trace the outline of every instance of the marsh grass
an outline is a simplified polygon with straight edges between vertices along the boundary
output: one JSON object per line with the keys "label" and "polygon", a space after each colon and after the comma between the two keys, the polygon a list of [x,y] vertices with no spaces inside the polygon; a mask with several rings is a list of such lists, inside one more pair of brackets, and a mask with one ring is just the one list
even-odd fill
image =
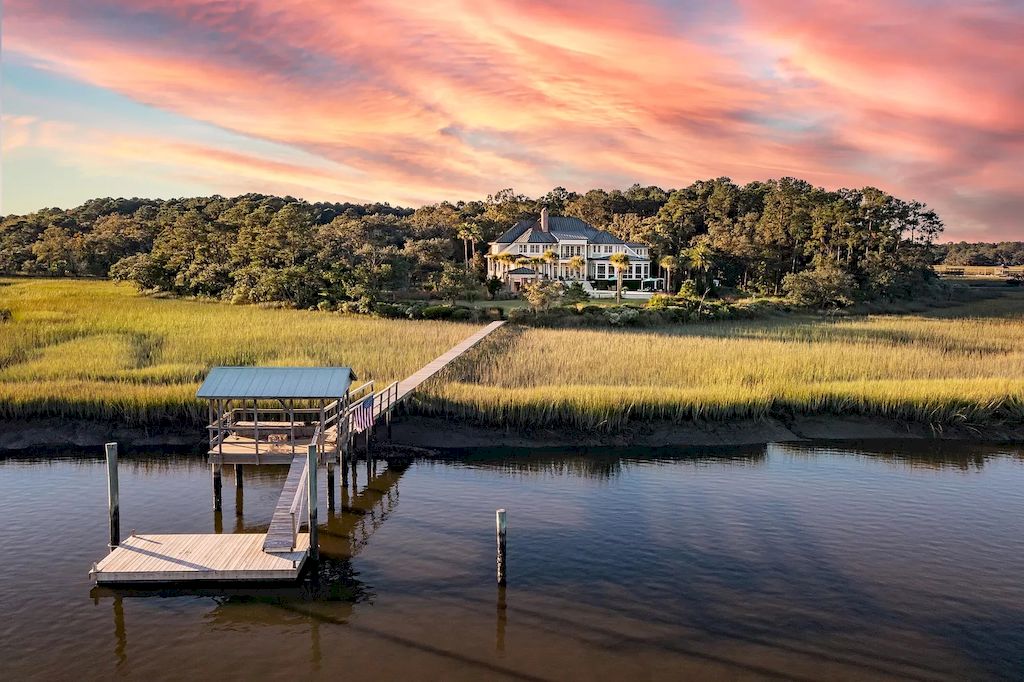
{"label": "marsh grass", "polygon": [[1015,294],[921,315],[860,317],[831,321],[794,318],[684,326],[655,331],[519,329],[489,341],[474,365],[460,364],[417,400],[420,411],[505,426],[563,426],[614,431],[636,421],[682,421],[777,417],[799,414],[867,415],[930,423],[940,429],[945,425],[1020,424],[1024,417],[1024,296]]}
{"label": "marsh grass", "polygon": [[0,290],[0,307],[11,310],[11,320],[0,327],[0,418],[56,417],[118,419],[130,423],[151,423],[187,419],[193,422],[205,417],[205,408],[193,395],[211,365],[350,365],[361,378],[387,382],[409,374],[472,332],[476,325],[385,320],[293,310],[232,306],[218,303],[152,298],[137,295],[129,286],[94,280],[6,279]]}
{"label": "marsh grass", "polygon": [[[797,317],[687,325],[651,330],[560,330],[506,326],[420,391],[412,404],[415,411],[504,427],[563,427],[614,432],[636,422],[710,420],[825,414],[880,416],[929,423],[940,429],[948,425],[1020,424],[1024,419],[1024,291],[955,307],[911,315],[864,316],[832,321]],[[12,319],[0,327],[0,419],[58,416],[150,424],[180,420],[201,421],[206,410],[193,396],[208,367],[219,364],[352,365],[360,377],[388,381],[406,376],[477,329],[477,325],[348,317],[324,313],[142,297],[129,288],[102,281],[8,279],[0,289],[0,307],[12,310]]]}

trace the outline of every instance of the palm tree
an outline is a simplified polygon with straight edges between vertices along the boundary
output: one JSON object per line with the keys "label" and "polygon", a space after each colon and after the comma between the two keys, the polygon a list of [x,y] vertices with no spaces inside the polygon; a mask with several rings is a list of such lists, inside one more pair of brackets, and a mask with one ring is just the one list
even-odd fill
{"label": "palm tree", "polygon": [[502,273],[503,277],[507,277],[507,273],[509,266],[516,262],[516,257],[512,254],[505,252],[494,257],[494,261],[504,266],[502,269]]}
{"label": "palm tree", "polygon": [[554,277],[554,271],[553,266],[558,260],[558,254],[554,250],[548,249],[543,254],[541,257],[542,262],[548,265],[549,276],[553,279]]}
{"label": "palm tree", "polygon": [[678,259],[674,256],[669,255],[663,257],[659,262],[660,267],[666,272],[666,289],[668,292],[672,292],[672,273],[678,266]]}
{"label": "palm tree", "polygon": [[480,238],[480,227],[470,222],[462,222],[458,228],[458,236],[463,242],[464,249],[465,269],[469,269],[472,256],[475,256],[475,241]]}
{"label": "palm tree", "polygon": [[585,278],[585,272],[586,262],[583,257],[577,255],[569,259],[568,266],[571,270],[579,274],[581,279]]}
{"label": "palm tree", "polygon": [[622,286],[623,272],[630,267],[630,260],[627,254],[620,252],[612,254],[609,258],[609,262],[616,272],[616,304],[621,303],[621,290]]}
{"label": "palm tree", "polygon": [[714,251],[706,241],[698,241],[687,253],[688,260],[691,267],[704,272],[704,283],[705,288],[708,286],[709,272],[714,263],[715,257]]}

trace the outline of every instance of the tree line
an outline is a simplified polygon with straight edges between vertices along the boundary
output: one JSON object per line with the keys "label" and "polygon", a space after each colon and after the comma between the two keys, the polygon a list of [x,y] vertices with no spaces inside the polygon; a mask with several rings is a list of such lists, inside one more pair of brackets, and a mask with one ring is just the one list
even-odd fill
{"label": "tree line", "polygon": [[996,243],[976,242],[960,242],[937,245],[936,249],[939,262],[946,265],[963,266],[1017,266],[1024,265],[1024,241],[1005,241]]}
{"label": "tree line", "polygon": [[554,215],[576,216],[625,240],[650,244],[655,262],[678,288],[685,279],[710,288],[712,281],[752,293],[782,294],[795,275],[840,282],[861,299],[908,296],[928,283],[937,251],[933,243],[944,227],[938,215],[923,204],[898,198],[876,188],[825,190],[793,177],[739,185],[726,178],[700,180],[678,190],[636,185],[625,190],[574,192],[559,188],[534,199],[506,188],[481,200],[437,203],[413,210],[385,204],[311,203],[288,197],[249,194],[231,198],[218,196],[165,200],[135,199],[95,199],[73,209],[45,209],[26,215],[9,215],[0,220],[0,273],[109,276],[136,283],[142,289],[221,298],[238,302],[286,302],[301,307],[328,306],[345,301],[377,302],[408,291],[470,289],[484,283],[486,244],[521,218],[535,218],[544,206]]}

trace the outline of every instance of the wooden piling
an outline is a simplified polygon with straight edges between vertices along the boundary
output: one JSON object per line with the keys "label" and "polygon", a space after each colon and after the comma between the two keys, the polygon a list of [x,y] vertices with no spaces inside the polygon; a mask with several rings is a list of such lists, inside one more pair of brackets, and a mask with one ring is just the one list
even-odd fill
{"label": "wooden piling", "polygon": [[507,529],[505,509],[498,509],[496,512],[496,529],[497,551],[496,563],[497,567],[497,581],[499,585],[506,585],[506,533]]}
{"label": "wooden piling", "polygon": [[105,448],[107,470],[108,494],[109,546],[112,549],[120,544],[119,486],[118,481],[117,448],[117,443],[106,443]]}
{"label": "wooden piling", "polygon": [[222,468],[220,464],[211,464],[211,472],[213,484],[213,494],[214,510],[219,512],[222,508]]}
{"label": "wooden piling", "polygon": [[243,489],[243,469],[241,464],[234,464],[234,475],[235,479],[236,487],[239,490]]}
{"label": "wooden piling", "polygon": [[333,512],[335,505],[335,473],[333,464],[329,459],[326,464],[327,478],[328,509]]}
{"label": "wooden piling", "polygon": [[310,444],[307,449],[307,462],[308,478],[307,482],[308,504],[309,550],[309,556],[314,560],[318,559],[319,553],[318,541],[317,512],[318,503],[317,492],[317,467],[318,461],[316,444]]}

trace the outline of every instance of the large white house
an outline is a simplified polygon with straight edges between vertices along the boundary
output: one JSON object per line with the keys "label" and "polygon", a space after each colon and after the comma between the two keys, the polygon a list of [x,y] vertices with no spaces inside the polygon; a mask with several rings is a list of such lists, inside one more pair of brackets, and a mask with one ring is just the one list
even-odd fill
{"label": "large white house", "polygon": [[[526,280],[539,278],[602,281],[616,279],[616,273],[608,259],[615,253],[624,253],[629,257],[630,266],[623,274],[623,280],[645,280],[651,277],[649,247],[643,244],[626,242],[577,218],[571,217],[549,216],[547,209],[543,209],[539,219],[521,220],[490,244],[490,250],[487,256],[488,276],[503,279],[514,285]],[[580,263],[575,257],[582,258],[582,267],[577,267]]]}

